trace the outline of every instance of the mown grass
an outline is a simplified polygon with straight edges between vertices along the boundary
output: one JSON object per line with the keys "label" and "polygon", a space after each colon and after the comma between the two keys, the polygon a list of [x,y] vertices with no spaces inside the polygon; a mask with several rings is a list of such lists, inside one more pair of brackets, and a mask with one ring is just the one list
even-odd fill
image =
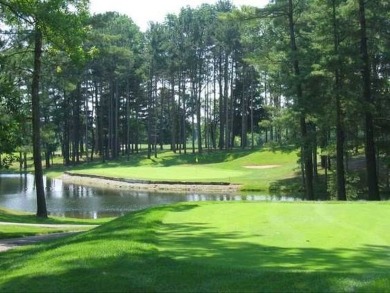
{"label": "mown grass", "polygon": [[390,220],[388,213],[390,207],[388,203],[265,203],[187,203],[155,208],[126,215],[90,231],[68,238],[0,254],[0,292],[24,292],[28,291],[51,292],[131,292],[135,291],[202,292],[292,291],[309,292],[386,292],[390,287],[390,235],[388,231]]}
{"label": "mown grass", "polygon": [[[129,179],[139,179],[157,181],[205,182],[223,182],[242,185],[242,191],[246,190],[269,191],[271,184],[280,179],[291,178],[296,176],[297,158],[296,152],[287,152],[266,150],[254,151],[248,151],[236,150],[231,152],[225,151],[208,152],[201,155],[197,154],[175,154],[169,151],[161,152],[157,158],[148,159],[143,155],[131,156],[129,160],[123,160],[112,162],[100,163],[100,162],[85,164],[72,168],[72,172],[88,175],[93,175]],[[274,167],[265,169],[247,168],[251,166],[265,166],[270,164]]]}
{"label": "mown grass", "polygon": [[50,217],[46,219],[42,218],[39,218],[34,215],[30,213],[15,211],[7,209],[0,208],[0,222],[18,223],[39,224],[63,224],[78,225],[76,224],[85,225],[89,224],[94,225],[99,225],[107,222],[112,220],[113,218],[84,219],[75,218],[55,217]]}
{"label": "mown grass", "polygon": [[43,235],[55,233],[79,232],[88,230],[92,228],[84,227],[86,226],[80,227],[35,227],[19,225],[0,225],[0,239],[4,239],[19,238],[39,235]]}
{"label": "mown grass", "polygon": [[[34,215],[28,213],[18,212],[0,208],[0,222],[5,222],[9,224],[5,225],[0,225],[0,239],[16,238],[54,233],[84,231],[88,230],[94,227],[94,225],[99,225],[112,220],[112,218],[88,219],[79,219],[55,217],[51,217],[47,219],[38,218]],[[22,225],[25,224],[43,224],[41,227],[29,225]],[[77,227],[74,225],[83,225],[83,227]],[[91,225],[91,228],[88,227],[84,225]],[[60,227],[55,225],[65,225]]]}

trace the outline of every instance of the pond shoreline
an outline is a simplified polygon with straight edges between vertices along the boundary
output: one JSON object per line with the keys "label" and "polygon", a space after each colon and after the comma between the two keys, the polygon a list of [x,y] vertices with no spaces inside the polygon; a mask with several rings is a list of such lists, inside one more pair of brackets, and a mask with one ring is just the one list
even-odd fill
{"label": "pond shoreline", "polygon": [[106,176],[89,175],[66,172],[62,175],[61,179],[64,183],[68,183],[103,188],[129,190],[147,191],[164,192],[196,192],[219,193],[235,193],[239,191],[241,186],[224,182],[178,182],[156,181],[129,179],[105,177]]}

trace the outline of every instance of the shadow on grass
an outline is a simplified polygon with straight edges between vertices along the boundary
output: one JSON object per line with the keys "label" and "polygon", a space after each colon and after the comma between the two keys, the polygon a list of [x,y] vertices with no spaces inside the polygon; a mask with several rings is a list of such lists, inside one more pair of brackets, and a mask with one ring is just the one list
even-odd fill
{"label": "shadow on grass", "polygon": [[70,219],[69,221],[60,219],[60,220],[55,219],[53,218],[49,218],[45,219],[39,218],[35,215],[31,214],[24,214],[26,215],[18,214],[14,214],[0,211],[0,222],[20,223],[27,224],[25,223],[32,224],[81,224],[86,225],[90,224],[93,225],[97,224],[97,223],[82,221],[83,220],[78,221],[75,219]]}
{"label": "shadow on grass", "polygon": [[[0,255],[0,269],[4,274],[0,278],[0,292],[20,291],[61,292],[91,292],[174,291],[178,292],[253,291],[309,291],[313,292],[348,291],[384,291],[390,284],[389,246],[365,246],[358,249],[340,248],[331,250],[302,247],[288,247],[288,238],[286,247],[275,247],[263,245],[250,241],[250,236],[237,232],[223,233],[215,232],[209,224],[197,223],[163,224],[161,220],[167,212],[177,213],[197,208],[196,204],[162,207],[140,212],[118,219],[87,233],[48,244],[42,244],[34,249],[13,251]],[[262,235],[250,235],[261,239]],[[32,271],[24,271],[26,267],[30,267]]]}
{"label": "shadow on grass", "polygon": [[[304,192],[302,180],[301,175],[297,174],[295,177],[278,180],[270,184],[269,191],[270,195],[287,195],[294,198],[300,199],[304,199]],[[314,182],[314,192],[315,200],[330,200],[329,195],[327,191],[326,180],[325,175],[318,175]]]}
{"label": "shadow on grass", "polygon": [[75,166],[70,169],[73,170],[78,170],[88,168],[96,168],[129,167],[146,166],[144,165],[166,167],[183,165],[194,164],[204,165],[231,161],[243,157],[247,156],[255,152],[259,152],[259,150],[233,150],[227,151],[223,150],[209,151],[205,150],[202,154],[196,154],[189,153],[185,154],[173,153],[170,151],[162,151],[157,158],[152,157],[149,161],[145,162],[146,158],[146,154],[143,153],[130,156],[129,158],[123,156],[121,159],[113,161],[108,161],[103,165],[101,161],[97,161]]}

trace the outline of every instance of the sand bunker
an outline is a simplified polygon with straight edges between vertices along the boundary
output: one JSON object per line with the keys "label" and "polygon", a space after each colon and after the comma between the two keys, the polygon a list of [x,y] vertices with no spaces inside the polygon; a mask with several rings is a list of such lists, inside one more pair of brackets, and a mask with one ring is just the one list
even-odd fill
{"label": "sand bunker", "polygon": [[278,167],[281,165],[247,165],[249,166],[245,166],[245,168],[252,169],[269,169]]}

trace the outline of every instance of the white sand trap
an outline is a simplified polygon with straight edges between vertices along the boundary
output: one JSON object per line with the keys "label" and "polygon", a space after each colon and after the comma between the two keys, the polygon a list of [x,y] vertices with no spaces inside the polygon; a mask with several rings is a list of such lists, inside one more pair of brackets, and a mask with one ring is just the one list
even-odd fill
{"label": "white sand trap", "polygon": [[245,168],[252,169],[269,169],[278,167],[281,165],[247,165],[249,166],[245,166]]}

